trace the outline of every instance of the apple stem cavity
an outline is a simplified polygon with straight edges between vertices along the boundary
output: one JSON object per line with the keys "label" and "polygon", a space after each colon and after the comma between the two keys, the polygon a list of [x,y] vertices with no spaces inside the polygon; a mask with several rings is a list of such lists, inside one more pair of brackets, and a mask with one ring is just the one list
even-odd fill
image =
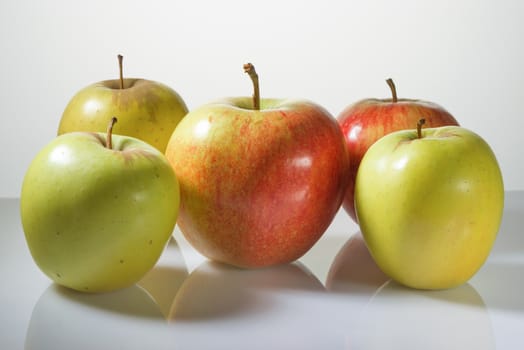
{"label": "apple stem cavity", "polygon": [[389,86],[391,90],[392,96],[392,102],[395,103],[398,101],[396,89],[395,85],[392,79],[390,78],[389,77],[386,81]]}
{"label": "apple stem cavity", "polygon": [[114,125],[117,121],[117,119],[116,117],[112,117],[108,125],[107,129],[106,144],[106,148],[110,150],[112,150],[112,133]]}
{"label": "apple stem cavity", "polygon": [[417,135],[418,139],[421,139],[422,137],[422,127],[425,123],[425,119],[423,118],[417,122]]}
{"label": "apple stem cavity", "polygon": [[120,89],[124,89],[123,69],[123,57],[120,53],[117,57],[118,57],[119,67],[119,73],[120,85]]}
{"label": "apple stem cavity", "polygon": [[243,65],[244,71],[244,72],[248,74],[250,77],[252,81],[254,90],[253,97],[253,108],[256,110],[260,110],[260,92],[258,75],[255,70],[255,68],[252,63],[247,63]]}

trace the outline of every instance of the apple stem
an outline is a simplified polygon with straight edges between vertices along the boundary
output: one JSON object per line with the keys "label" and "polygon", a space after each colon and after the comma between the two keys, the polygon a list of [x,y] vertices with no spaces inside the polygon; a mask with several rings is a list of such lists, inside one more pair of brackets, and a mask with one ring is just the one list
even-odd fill
{"label": "apple stem", "polygon": [[392,79],[390,78],[389,77],[386,81],[389,86],[391,90],[392,96],[392,102],[395,103],[398,101],[396,89],[395,85]]}
{"label": "apple stem", "polygon": [[425,119],[423,118],[419,120],[417,124],[417,135],[418,139],[421,139],[422,137],[422,127],[425,123]]}
{"label": "apple stem", "polygon": [[117,57],[118,57],[119,66],[120,84],[120,89],[124,89],[123,69],[123,57],[120,53]]}
{"label": "apple stem", "polygon": [[250,77],[252,81],[254,90],[253,97],[253,106],[255,110],[260,110],[260,95],[259,82],[258,75],[255,70],[255,67],[250,63],[246,63],[248,64],[244,64],[243,69],[244,67],[244,72],[248,74]]}
{"label": "apple stem", "polygon": [[110,149],[111,151],[112,147],[112,132],[114,124],[117,122],[117,118],[116,117],[112,117],[108,125],[107,131],[106,142],[106,148]]}

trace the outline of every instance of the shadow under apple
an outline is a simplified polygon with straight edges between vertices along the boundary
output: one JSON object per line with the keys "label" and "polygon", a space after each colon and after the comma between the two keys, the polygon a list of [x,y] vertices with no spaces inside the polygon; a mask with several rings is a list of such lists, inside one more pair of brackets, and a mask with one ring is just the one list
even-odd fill
{"label": "shadow under apple", "polygon": [[192,272],[181,288],[174,301],[171,312],[170,321],[174,333],[181,348],[210,349],[218,348],[229,349],[281,349],[318,349],[323,345],[338,341],[325,333],[329,330],[330,315],[324,307],[326,293],[322,283],[303,265],[297,262],[280,266],[251,270],[241,269],[214,262],[207,261]]}
{"label": "shadow under apple", "polygon": [[257,269],[243,269],[209,260],[205,262],[192,272],[182,285],[172,305],[169,320],[174,321],[192,321],[228,318],[238,316],[243,316],[272,311],[272,298],[294,292],[324,292],[323,285],[303,265],[297,262],[273,267]]}
{"label": "shadow under apple", "polygon": [[136,285],[110,293],[92,294],[81,293],[52,283],[44,292],[34,306],[26,335],[25,350],[44,349],[98,349],[113,348],[142,349],[148,347],[159,349],[164,349],[168,343],[165,339],[169,338],[168,326],[158,306],[144,290]]}

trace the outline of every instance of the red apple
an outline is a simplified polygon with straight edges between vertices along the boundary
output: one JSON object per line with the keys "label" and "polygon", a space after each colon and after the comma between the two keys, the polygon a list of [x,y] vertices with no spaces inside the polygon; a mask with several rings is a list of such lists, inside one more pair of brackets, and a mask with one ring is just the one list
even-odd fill
{"label": "red apple", "polygon": [[167,146],[166,155],[173,167],[181,186],[181,205],[178,224],[186,239],[201,253],[211,259],[241,267],[254,268],[291,262],[305,254],[324,233],[341,205],[348,176],[348,157],[344,138],[335,118],[319,105],[302,100],[259,99],[258,78],[251,64],[245,66],[255,85],[253,100],[248,97],[229,98],[202,106],[190,112],[176,128]]}
{"label": "red apple", "polygon": [[391,89],[392,98],[386,99],[380,99],[370,98],[359,101],[345,108],[337,117],[347,143],[350,161],[349,181],[343,203],[343,207],[353,220],[357,222],[354,203],[354,188],[357,171],[363,156],[371,145],[381,137],[394,131],[410,129],[421,119],[425,119],[427,127],[435,127],[449,125],[459,125],[456,119],[442,107],[432,102],[410,99],[397,99],[396,90],[392,79],[386,79]]}

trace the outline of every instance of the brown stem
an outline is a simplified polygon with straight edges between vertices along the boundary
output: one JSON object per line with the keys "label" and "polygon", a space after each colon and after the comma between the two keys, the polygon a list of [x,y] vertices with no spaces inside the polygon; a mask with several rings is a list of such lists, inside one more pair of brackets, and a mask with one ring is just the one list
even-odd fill
{"label": "brown stem", "polygon": [[418,139],[421,139],[422,137],[422,127],[425,123],[425,119],[423,118],[419,120],[417,124],[417,135]]}
{"label": "brown stem", "polygon": [[112,149],[112,132],[114,124],[117,122],[117,118],[116,117],[112,117],[109,123],[107,128],[106,143],[106,148],[111,149]]}
{"label": "brown stem", "polygon": [[120,53],[117,57],[118,57],[119,67],[120,85],[120,89],[124,89],[123,69],[123,57]]}
{"label": "brown stem", "polygon": [[254,90],[253,97],[253,106],[255,110],[260,110],[260,94],[259,83],[258,74],[256,73],[255,68],[251,63],[243,64],[244,72],[249,74],[252,81]]}
{"label": "brown stem", "polygon": [[390,78],[389,77],[386,81],[389,86],[391,90],[392,96],[392,102],[395,103],[398,101],[397,96],[396,88],[394,83],[392,79]]}

